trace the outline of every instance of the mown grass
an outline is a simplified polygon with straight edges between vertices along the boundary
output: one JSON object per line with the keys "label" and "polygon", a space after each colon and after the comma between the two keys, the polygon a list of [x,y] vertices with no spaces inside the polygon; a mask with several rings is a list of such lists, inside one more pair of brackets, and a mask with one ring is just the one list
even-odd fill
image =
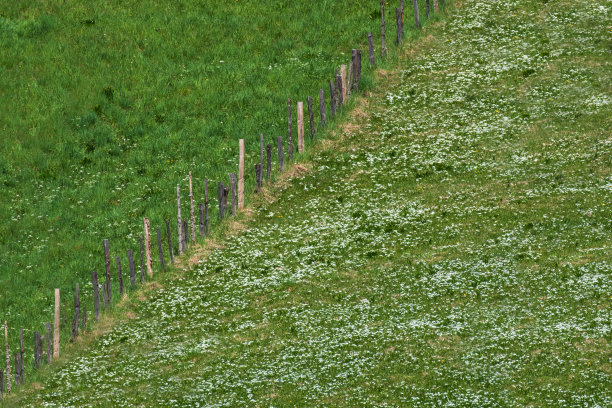
{"label": "mown grass", "polygon": [[431,34],[412,44],[397,70],[379,73],[386,80],[353,110],[352,121],[304,157],[309,171],[266,192],[256,205],[248,230],[217,242],[218,247],[194,268],[161,276],[160,289],[127,300],[131,314],[64,365],[52,367],[40,390],[27,389],[6,404],[78,406],[377,406],[546,407],[609,406],[612,402],[610,348],[612,312],[610,126],[612,95],[607,42],[609,22],[604,1],[464,1],[447,22],[427,30]]}
{"label": "mown grass", "polygon": [[[373,32],[379,50],[379,2],[334,1],[294,2],[256,0],[228,2],[153,1],[92,3],[76,2],[4,2],[0,17],[0,120],[4,140],[0,148],[0,317],[9,321],[11,343],[16,345],[18,330],[24,327],[28,346],[35,331],[52,318],[53,287],[62,289],[63,310],[71,311],[72,295],[77,281],[91,313],[91,270],[103,271],[102,239],[110,239],[113,276],[115,280],[114,256],[120,255],[126,276],[128,248],[137,253],[144,215],[150,218],[154,229],[163,226],[163,219],[170,218],[176,234],[175,186],[181,184],[184,215],[188,214],[186,174],[193,171],[196,203],[203,201],[203,179],[211,180],[212,227],[216,224],[216,181],[228,181],[228,173],[237,171],[237,139],[247,140],[247,183],[251,192],[260,132],[275,146],[276,136],[283,136],[287,150],[287,98],[293,99],[293,134],[296,139],[295,102],[312,95],[317,103],[318,88],[323,88],[329,103],[329,81],[340,64],[349,62],[351,48],[362,48],[367,67],[367,32]],[[388,48],[393,49],[394,24],[393,11],[388,7]],[[66,339],[71,317],[68,311],[61,325]],[[372,78],[365,68],[362,89],[369,88]],[[327,106],[328,122],[334,123]],[[408,36],[412,24],[407,20]]]}

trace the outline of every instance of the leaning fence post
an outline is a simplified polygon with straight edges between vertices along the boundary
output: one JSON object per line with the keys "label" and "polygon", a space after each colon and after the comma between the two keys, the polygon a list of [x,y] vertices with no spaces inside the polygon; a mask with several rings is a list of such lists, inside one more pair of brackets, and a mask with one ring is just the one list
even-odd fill
{"label": "leaning fence post", "polygon": [[178,232],[178,245],[179,255],[180,255],[184,252],[185,248],[184,249],[182,239],[183,235],[183,231],[182,230],[183,226],[181,214],[180,190],[180,185],[177,184],[177,208],[178,212],[177,216]]}
{"label": "leaning fence post", "polygon": [[120,257],[118,256],[116,256],[116,260],[117,270],[118,275],[119,287],[120,295],[122,296],[124,292],[123,285],[123,279],[122,274]]}
{"label": "leaning fence post", "polygon": [[280,171],[283,172],[284,170],[284,154],[283,149],[282,138],[283,137],[279,136],[277,138],[277,142],[278,154]]}
{"label": "leaning fence post", "polygon": [[415,25],[418,30],[420,28],[419,15],[418,2],[417,0],[413,0],[413,5],[415,21]]}
{"label": "leaning fence post", "polygon": [[191,240],[192,244],[196,244],[195,223],[195,210],[193,193],[192,178],[192,173],[190,170],[189,175],[189,193],[190,205],[191,227]]}
{"label": "leaning fence post", "polygon": [[165,272],[165,263],[163,253],[162,240],[160,227],[156,229],[157,238],[157,242],[159,257],[162,271]]}
{"label": "leaning fence post", "polygon": [[313,106],[313,102],[312,104],[313,98],[309,95],[307,100],[308,106],[308,108],[310,124],[311,140],[313,138],[315,134],[314,117]]}
{"label": "leaning fence post", "polygon": [[105,270],[106,274],[106,283],[105,281],[106,288],[106,292],[108,295],[104,300],[104,305],[106,308],[111,301],[111,283],[110,266],[110,262],[109,243],[108,239],[104,239],[103,243],[104,247]]}
{"label": "leaning fence post", "polygon": [[128,250],[128,260],[130,275],[130,280],[131,288],[132,290],[136,287],[135,267],[133,255],[133,250],[129,249],[131,250]]}
{"label": "leaning fence post", "polygon": [[230,173],[229,176],[230,180],[231,196],[232,210],[231,208],[232,213],[232,217],[236,215],[237,208],[236,191],[236,184],[237,182],[235,173]]}
{"label": "leaning fence post", "polygon": [[297,120],[298,142],[298,152],[303,154],[304,150],[304,125],[303,102],[297,102]]}
{"label": "leaning fence post", "polygon": [[381,55],[383,58],[386,54],[385,35],[385,0],[381,0]]}
{"label": "leaning fence post", "polygon": [[205,234],[208,235],[209,233],[210,218],[209,217],[209,209],[208,188],[208,181],[206,178],[204,181],[204,191],[205,195],[204,199],[205,217]]}
{"label": "leaning fence post", "polygon": [[267,144],[266,147],[266,165],[267,163],[266,170],[266,179],[270,180],[271,176],[271,166],[272,152],[272,148],[271,144]]}
{"label": "leaning fence post", "polygon": [[292,119],[291,114],[292,116],[291,104],[291,100],[289,97],[288,102],[288,160],[291,161],[293,156],[293,151],[292,132]]}
{"label": "leaning fence post", "polygon": [[[46,348],[47,362],[49,365],[52,361],[53,333],[52,323],[45,323],[45,327],[46,331],[45,336],[46,344]],[[39,345],[40,356],[40,360],[42,360],[42,337],[39,337],[40,344]]]}
{"label": "leaning fence post", "polygon": [[54,331],[54,342],[53,355],[54,359],[58,359],[60,352],[60,289],[56,288],[55,291],[55,308]]}
{"label": "leaning fence post", "polygon": [[7,394],[10,394],[11,390],[11,381],[10,360],[10,352],[8,338],[8,326],[7,321],[5,321],[4,326],[5,335],[6,355],[6,368],[7,386],[6,391],[7,389]]}
{"label": "leaning fence post", "polygon": [[100,309],[99,288],[97,272],[94,269],[92,272],[92,281],[94,300],[94,309],[97,322],[98,320],[99,322]]}
{"label": "leaning fence post", "polygon": [[321,127],[324,127],[326,118],[325,104],[324,97],[324,90],[320,88],[319,93],[319,103],[320,111],[321,123]]}
{"label": "leaning fence post", "polygon": [[79,286],[77,282],[75,290],[75,299],[74,297],[75,305],[75,316],[72,325],[72,342],[75,342],[78,335],[78,327],[80,320],[80,305]]}
{"label": "leaning fence post", "polygon": [[144,252],[143,235],[139,236],[140,246],[140,279],[141,283],[145,281],[145,273],[144,256]]}
{"label": "leaning fence post", "polygon": [[239,163],[238,186],[238,209],[239,211],[243,210],[244,206],[244,188],[245,166],[245,148],[244,139],[239,139]]}
{"label": "leaning fence post", "polygon": [[150,224],[149,219],[145,217],[143,221],[144,221],[145,248],[146,258],[147,273],[150,278],[154,277],[153,276],[152,262],[151,251],[151,243],[150,228]]}

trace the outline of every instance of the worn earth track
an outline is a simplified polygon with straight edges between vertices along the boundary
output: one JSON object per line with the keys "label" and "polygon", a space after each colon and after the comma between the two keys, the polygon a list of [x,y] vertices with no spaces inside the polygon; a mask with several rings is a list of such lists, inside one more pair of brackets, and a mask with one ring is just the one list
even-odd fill
{"label": "worn earth track", "polygon": [[4,402],[16,406],[504,406],[611,406],[611,225],[611,170],[610,7],[608,1],[462,0],[448,22],[433,27],[408,50],[398,72],[379,72],[381,87],[358,104],[343,131],[318,146],[295,175],[269,190],[237,233],[209,249],[209,255],[137,299],[126,300],[131,313],[37,385]]}

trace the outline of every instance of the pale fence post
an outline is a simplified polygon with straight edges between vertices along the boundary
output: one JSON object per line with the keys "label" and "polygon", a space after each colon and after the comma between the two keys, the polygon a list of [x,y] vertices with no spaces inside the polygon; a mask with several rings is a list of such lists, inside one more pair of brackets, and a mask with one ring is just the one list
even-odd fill
{"label": "pale fence post", "polygon": [[151,243],[150,228],[150,224],[149,219],[145,217],[143,221],[144,221],[145,248],[146,260],[147,273],[150,278],[154,277],[153,276],[152,262],[151,251]]}
{"label": "pale fence post", "polygon": [[340,68],[340,73],[342,84],[342,105],[346,104],[347,100],[347,66],[343,63]]}

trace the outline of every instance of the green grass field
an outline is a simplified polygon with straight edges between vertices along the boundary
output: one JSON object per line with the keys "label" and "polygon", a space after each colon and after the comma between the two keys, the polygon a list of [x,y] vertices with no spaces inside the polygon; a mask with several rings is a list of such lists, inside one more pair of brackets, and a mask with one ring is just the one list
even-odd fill
{"label": "green grass field", "polygon": [[[283,135],[287,150],[287,98],[294,100],[294,141],[296,136],[295,102],[313,95],[317,108],[319,87],[329,99],[329,82],[340,64],[349,62],[351,48],[361,48],[367,61],[367,32],[373,31],[379,49],[380,3],[323,0],[310,2],[243,0],[206,2],[179,1],[47,2],[36,1],[2,2],[0,19],[0,120],[3,142],[0,146],[0,320],[8,320],[13,343],[20,328],[24,328],[29,344],[33,330],[41,330],[44,322],[52,319],[53,288],[62,288],[64,309],[71,305],[75,282],[80,282],[86,303],[91,300],[90,271],[104,269],[102,239],[110,239],[113,274],[115,278],[114,256],[120,255],[126,272],[128,248],[137,252],[143,216],[149,217],[155,230],[168,217],[176,234],[176,185],[181,183],[184,214],[188,214],[186,175],[193,171],[196,203],[203,202],[203,178],[211,180],[212,224],[216,223],[216,181],[228,182],[228,173],[237,171],[238,138],[247,140],[247,182],[252,186],[260,132],[270,144]],[[392,39],[395,34],[392,10],[388,9],[388,47],[393,50]],[[364,69],[363,88],[370,86],[372,76]],[[70,317],[62,326],[68,331]],[[412,30],[409,18],[405,29]]]}
{"label": "green grass field", "polygon": [[445,21],[429,26],[422,37],[409,43],[394,67],[377,71],[379,85],[357,103],[346,123],[301,159],[303,168],[253,200],[252,218],[238,217],[249,229],[229,228],[227,236],[219,234],[210,254],[191,268],[176,269],[114,309],[115,325],[67,350],[64,360],[44,369],[35,380],[40,382],[3,401],[6,406],[98,406],[335,407],[339,406],[440,407],[606,407],[612,405],[612,222],[612,102],[610,46],[611,8],[606,0],[490,0],[458,0]]}

